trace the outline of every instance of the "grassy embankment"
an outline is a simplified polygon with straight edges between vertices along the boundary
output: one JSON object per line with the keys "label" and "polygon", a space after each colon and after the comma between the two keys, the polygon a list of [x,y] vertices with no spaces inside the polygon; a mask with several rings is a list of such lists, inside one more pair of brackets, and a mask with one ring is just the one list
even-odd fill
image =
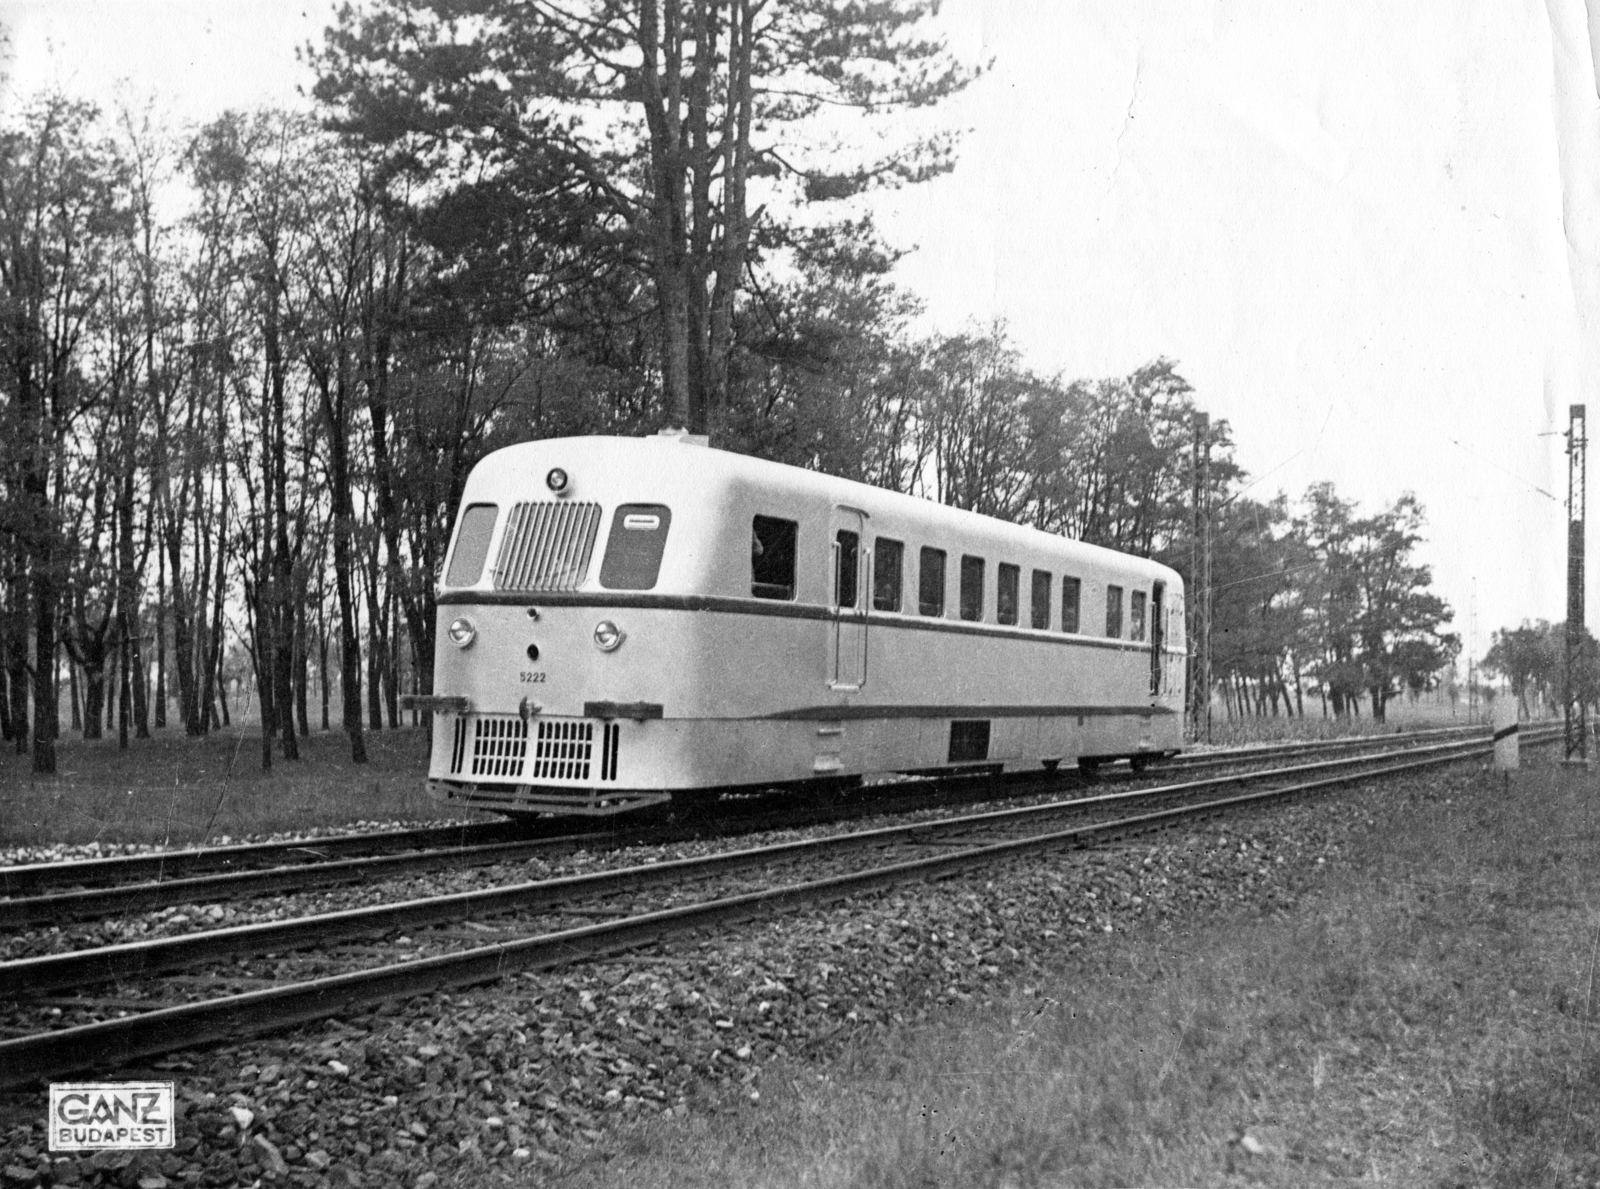
{"label": "grassy embankment", "polygon": [[1089,960],[1063,965],[1038,998],[1003,999],[862,1041],[826,1074],[800,1063],[768,1069],[761,1102],[688,1122],[652,1121],[622,1135],[568,1179],[573,1184],[792,1186],[1388,1185],[1592,1186],[1600,1176],[1600,1035],[1595,1035],[1597,949],[1600,945],[1600,786],[1594,776],[1560,771],[1545,748],[1506,798],[1496,775],[1469,770],[1425,779],[1422,794],[1388,803],[1371,798],[1376,825],[1360,834],[1337,869],[1327,868],[1292,914],[1204,919],[1117,936]]}
{"label": "grassy embankment", "polygon": [[1482,703],[1470,708],[1464,698],[1453,705],[1439,693],[1431,693],[1414,700],[1406,696],[1397,697],[1387,705],[1385,721],[1374,720],[1365,701],[1360,705],[1361,716],[1338,718],[1322,715],[1319,701],[1307,700],[1305,718],[1280,716],[1228,718],[1219,705],[1214,707],[1211,736],[1211,745],[1232,746],[1309,739],[1329,739],[1441,728],[1463,727],[1474,724],[1487,726],[1492,709]]}
{"label": "grassy embankment", "polygon": [[362,820],[424,821],[450,816],[424,794],[428,743],[418,728],[367,733],[368,765],[353,765],[343,732],[315,733],[301,740],[302,760],[294,764],[275,756],[273,771],[262,773],[259,735],[251,728],[235,727],[195,740],[169,728],[120,752],[115,738],[89,742],[64,738],[58,745],[58,773],[45,778],[32,774],[29,757],[0,751],[0,846],[40,846],[86,842],[195,844],[227,837],[345,824]]}

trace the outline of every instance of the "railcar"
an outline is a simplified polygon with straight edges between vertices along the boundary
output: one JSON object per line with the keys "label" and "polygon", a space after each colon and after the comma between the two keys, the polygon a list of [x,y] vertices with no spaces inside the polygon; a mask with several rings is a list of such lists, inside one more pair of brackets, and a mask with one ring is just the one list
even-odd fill
{"label": "railcar", "polygon": [[1140,763],[1180,749],[1184,682],[1183,588],[1179,574],[1160,564],[870,486],[714,449],[682,434],[650,438],[585,437],[524,443],[489,454],[469,475],[440,580],[434,694],[409,700],[434,716],[428,791],[449,804],[510,813],[611,814],[691,795],[780,786],[829,787],[883,774],[1018,772],[1127,759]]}

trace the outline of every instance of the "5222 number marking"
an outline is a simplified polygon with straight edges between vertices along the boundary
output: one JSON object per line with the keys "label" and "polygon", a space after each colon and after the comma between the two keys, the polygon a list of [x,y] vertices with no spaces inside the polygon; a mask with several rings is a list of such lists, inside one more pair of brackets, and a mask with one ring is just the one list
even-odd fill
{"label": "5222 number marking", "polygon": [[537,684],[546,682],[546,673],[542,671],[521,671],[519,675],[521,684]]}

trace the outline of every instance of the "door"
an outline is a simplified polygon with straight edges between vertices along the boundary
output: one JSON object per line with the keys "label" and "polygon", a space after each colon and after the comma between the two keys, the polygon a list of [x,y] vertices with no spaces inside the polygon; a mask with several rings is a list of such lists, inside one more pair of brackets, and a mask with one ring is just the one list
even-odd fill
{"label": "door", "polygon": [[871,585],[871,553],[865,546],[867,512],[845,505],[834,507],[830,522],[832,617],[829,633],[827,673],[829,688],[842,691],[860,690],[867,681],[867,611]]}

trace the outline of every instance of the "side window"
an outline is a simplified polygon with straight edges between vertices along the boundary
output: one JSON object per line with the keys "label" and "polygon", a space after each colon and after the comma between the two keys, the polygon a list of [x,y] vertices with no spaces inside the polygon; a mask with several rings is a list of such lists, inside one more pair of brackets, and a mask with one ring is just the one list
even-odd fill
{"label": "side window", "polygon": [[841,529],[836,532],[835,548],[835,606],[852,609],[856,606],[858,593],[859,545],[859,533]]}
{"label": "side window", "polygon": [[1123,604],[1123,588],[1116,585],[1108,585],[1106,589],[1106,636],[1110,638],[1121,638],[1122,632]]}
{"label": "side window", "polygon": [[1080,609],[1081,579],[1065,575],[1062,580],[1062,617],[1061,630],[1066,633],[1078,633],[1080,629]]}
{"label": "side window", "polygon": [[959,614],[962,620],[981,621],[983,614],[983,595],[985,562],[983,558],[963,554],[960,571]]}
{"label": "side window", "polygon": [[897,612],[901,610],[903,583],[903,542],[878,536],[875,541],[873,572],[873,610]]}
{"label": "side window", "polygon": [[479,581],[487,554],[498,511],[496,504],[473,504],[462,513],[458,527],[456,541],[446,578],[446,585],[454,587],[472,586]]}
{"label": "side window", "polygon": [[753,518],[751,558],[752,576],[751,592],[754,597],[779,600],[792,600],[795,596],[796,547],[798,531],[798,522],[758,515]]}
{"label": "side window", "polygon": [[919,557],[919,611],[921,615],[934,617],[943,616],[945,608],[945,571],[946,555],[945,551],[922,546]]}
{"label": "side window", "polygon": [[997,570],[997,621],[1002,624],[1015,625],[1019,620],[1019,566],[1007,563],[1000,563]]}
{"label": "side window", "polygon": [[1130,623],[1130,638],[1137,642],[1145,640],[1146,608],[1147,593],[1141,590],[1131,592]]}
{"label": "side window", "polygon": [[670,510],[662,505],[627,504],[619,506],[614,514],[600,575],[600,584],[608,589],[649,590],[656,584],[671,519]]}
{"label": "side window", "polygon": [[1037,630],[1047,630],[1050,625],[1050,605],[1052,576],[1048,571],[1034,570],[1032,574],[1031,603],[1031,626]]}

